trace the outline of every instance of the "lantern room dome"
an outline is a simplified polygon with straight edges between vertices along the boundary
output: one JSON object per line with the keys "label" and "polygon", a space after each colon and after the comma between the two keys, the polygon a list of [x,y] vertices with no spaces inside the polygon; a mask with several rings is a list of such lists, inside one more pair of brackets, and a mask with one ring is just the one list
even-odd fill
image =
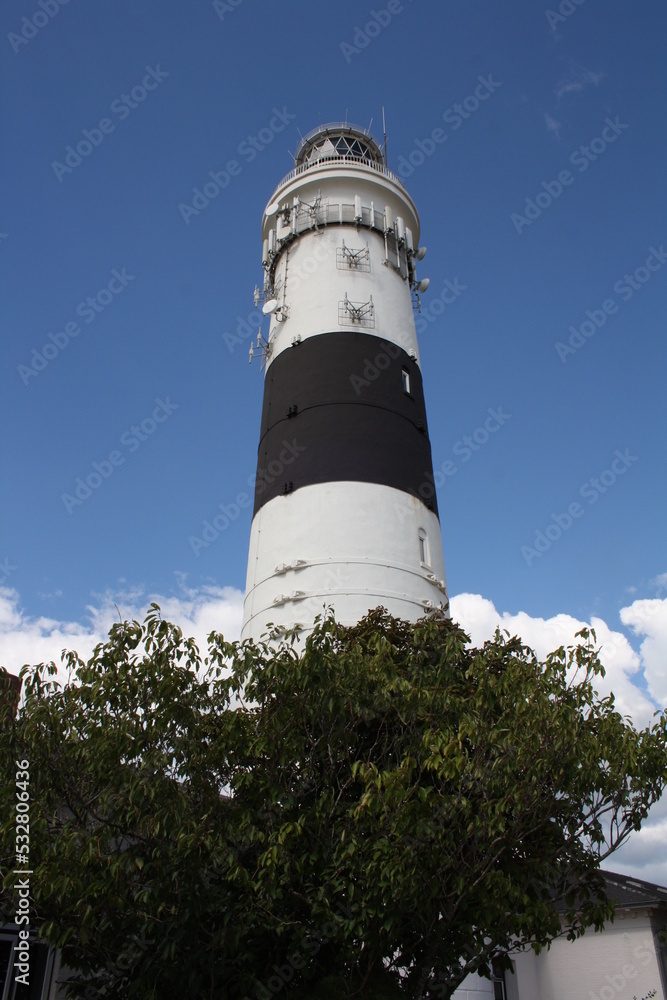
{"label": "lantern room dome", "polygon": [[308,166],[325,160],[354,161],[384,166],[384,158],[382,149],[366,129],[344,123],[332,123],[319,126],[301,140],[295,156],[295,167]]}

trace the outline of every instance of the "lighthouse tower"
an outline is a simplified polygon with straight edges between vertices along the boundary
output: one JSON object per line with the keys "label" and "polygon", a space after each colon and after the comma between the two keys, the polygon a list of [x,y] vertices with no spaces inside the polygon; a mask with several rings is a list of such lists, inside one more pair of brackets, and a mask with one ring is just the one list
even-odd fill
{"label": "lighthouse tower", "polygon": [[426,251],[419,248],[419,219],[414,203],[399,178],[387,169],[383,152],[368,131],[342,122],[318,127],[300,141],[294,169],[280,182],[265,210],[262,222],[264,284],[254,292],[270,325],[251,352],[262,356],[265,380],[242,637],[258,639],[271,624],[280,628],[311,627],[315,616],[331,605],[338,621],[350,625],[381,604],[394,616],[414,621],[435,607],[447,608],[445,573],[413,308],[428,282],[416,277],[416,265]]}

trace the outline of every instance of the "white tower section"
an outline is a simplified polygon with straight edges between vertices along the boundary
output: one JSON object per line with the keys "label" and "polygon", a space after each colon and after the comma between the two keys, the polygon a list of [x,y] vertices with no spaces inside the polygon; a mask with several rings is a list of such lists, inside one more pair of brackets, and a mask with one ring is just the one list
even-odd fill
{"label": "white tower section", "polygon": [[380,604],[395,616],[413,620],[438,607],[447,607],[445,575],[412,303],[427,282],[418,283],[415,272],[420,228],[416,207],[399,179],[385,167],[382,150],[366,130],[339,122],[316,129],[302,140],[295,158],[296,167],[281,181],[265,210],[262,223],[264,286],[255,292],[270,320],[267,338],[257,342],[265,364],[265,386],[242,636],[258,639],[273,625],[310,627],[316,615],[332,605],[338,621],[351,625]]}

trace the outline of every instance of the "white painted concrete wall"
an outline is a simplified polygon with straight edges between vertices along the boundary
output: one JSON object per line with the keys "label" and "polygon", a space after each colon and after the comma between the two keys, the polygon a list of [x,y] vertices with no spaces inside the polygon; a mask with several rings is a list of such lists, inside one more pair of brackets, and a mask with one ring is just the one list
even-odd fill
{"label": "white painted concrete wall", "polygon": [[[281,320],[272,315],[267,331],[271,347],[270,364],[285,349],[290,348],[295,337],[303,339],[334,331],[358,331],[390,341],[419,357],[412,301],[408,284],[395,269],[382,263],[385,255],[384,239],[380,233],[361,227],[329,226],[320,230],[303,233],[282,252],[276,266],[275,279],[278,302],[289,309],[287,319]],[[336,249],[342,247],[342,242],[356,250],[368,244],[370,257],[370,272],[336,268]],[[339,303],[347,296],[352,302],[363,303],[373,300],[374,314],[372,323],[362,321],[353,327],[339,323]]]}
{"label": "white painted concrete wall", "polygon": [[[436,606],[445,601],[445,572],[439,520],[418,498],[386,486],[366,483],[334,482],[303,487],[286,496],[275,497],[261,508],[252,523],[242,638],[257,637],[266,632],[268,623],[313,625],[314,616],[332,604],[339,622],[351,625],[381,603],[395,616],[414,621],[428,611],[421,602],[431,600]],[[429,556],[427,565],[420,562],[419,529],[426,532]],[[277,596],[297,593],[297,598],[275,604]],[[296,563],[296,568],[281,569]]]}
{"label": "white painted concrete wall", "polygon": [[532,951],[516,955],[516,984],[518,988],[518,1000],[632,1000],[633,995],[642,998],[652,989],[656,990],[656,1000],[666,1000],[659,961],[647,912],[618,911],[614,922],[599,933],[590,930],[581,938],[575,941],[560,939],[553,942],[549,950],[536,955]]}
{"label": "white painted concrete wall", "polygon": [[494,994],[493,985],[490,981],[474,974],[467,977],[461,986],[457,989],[453,995],[453,1000],[493,1000]]}

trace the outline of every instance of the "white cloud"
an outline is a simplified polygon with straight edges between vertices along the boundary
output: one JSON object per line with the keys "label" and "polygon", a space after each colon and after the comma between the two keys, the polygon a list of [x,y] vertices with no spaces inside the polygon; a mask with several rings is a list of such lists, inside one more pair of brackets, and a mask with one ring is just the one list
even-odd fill
{"label": "white cloud", "polygon": [[121,620],[132,619],[143,620],[150,604],[155,603],[160,606],[163,617],[179,625],[185,636],[195,638],[203,654],[207,649],[206,636],[215,629],[231,641],[239,638],[242,619],[243,593],[235,588],[208,586],[193,590],[182,583],[176,595],[145,594],[137,588],[116,593],[108,592],[96,596],[95,603],[89,604],[82,622],[65,622],[50,618],[29,616],[21,607],[18,592],[9,588],[0,588],[0,664],[13,673],[17,673],[25,663],[55,662],[60,668],[59,675],[64,680],[65,672],[61,665],[62,649],[76,650],[82,659],[89,659],[96,644],[104,641],[112,624]]}
{"label": "white cloud", "polygon": [[[597,679],[597,688],[602,696],[614,692],[618,710],[623,714],[632,716],[636,725],[645,725],[650,722],[657,707],[637,685],[636,681],[641,680],[642,669],[646,670],[646,665],[632,647],[628,639],[622,632],[612,630],[602,619],[594,617],[588,623],[563,613],[548,619],[532,617],[524,612],[513,613],[497,611],[491,601],[474,594],[462,594],[453,598],[451,602],[453,616],[471,636],[473,643],[478,645],[492,636],[497,626],[519,636],[542,658],[561,645],[576,644],[575,633],[587,625],[595,629],[598,644],[601,648],[601,658],[607,674]],[[667,623],[667,601],[664,601],[664,614]],[[662,675],[667,682],[667,670],[663,666]],[[662,647],[667,648],[667,638]],[[635,602],[634,606],[645,602]]]}
{"label": "white cloud", "polygon": [[655,700],[662,706],[667,705],[667,599],[645,599],[634,601],[632,605],[621,610],[620,614],[622,622],[638,636],[645,636],[640,646],[640,655],[642,659],[648,689]]}

